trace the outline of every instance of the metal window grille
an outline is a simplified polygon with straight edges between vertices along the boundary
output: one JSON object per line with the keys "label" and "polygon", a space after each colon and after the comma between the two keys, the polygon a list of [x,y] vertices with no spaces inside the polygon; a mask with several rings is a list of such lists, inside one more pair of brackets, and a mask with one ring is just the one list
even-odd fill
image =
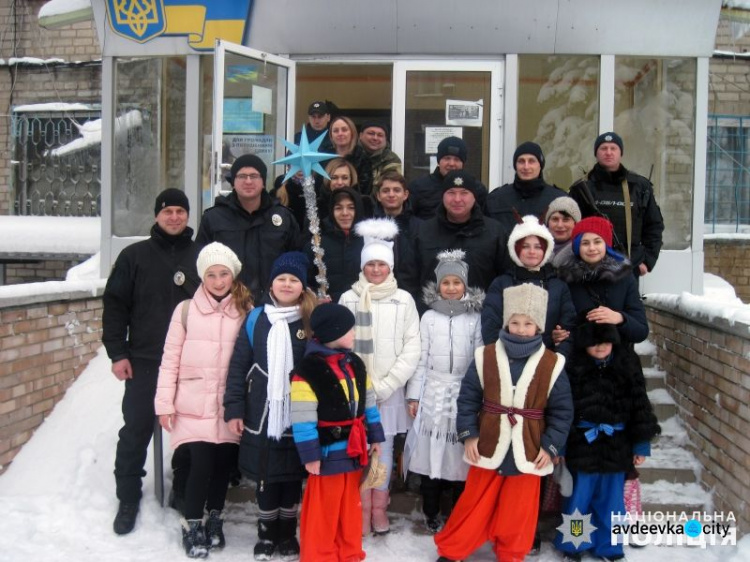
{"label": "metal window grille", "polygon": [[11,177],[14,200],[14,211],[16,215],[55,216],[100,216],[101,204],[100,170],[101,166],[101,144],[96,135],[85,137],[80,129],[83,124],[100,118],[100,109],[89,110],[43,111],[38,112],[13,111],[11,125],[12,172]]}
{"label": "metal window grille", "polygon": [[708,128],[705,215],[705,223],[710,226],[710,232],[731,230],[737,232],[750,225],[750,116],[709,115]]}

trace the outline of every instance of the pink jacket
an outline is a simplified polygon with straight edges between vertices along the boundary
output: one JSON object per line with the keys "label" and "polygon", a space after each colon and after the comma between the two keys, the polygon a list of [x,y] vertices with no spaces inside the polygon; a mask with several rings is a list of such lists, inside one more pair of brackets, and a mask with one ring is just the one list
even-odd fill
{"label": "pink jacket", "polygon": [[241,437],[231,433],[224,419],[223,399],[225,390],[228,367],[238,333],[243,324],[244,316],[234,307],[230,294],[218,303],[201,285],[189,305],[186,325],[187,333],[183,327],[181,302],[173,312],[166,340],[158,380],[155,401],[155,411],[157,415],[176,414],[170,437],[170,445],[174,449],[183,443],[201,441],[213,443],[238,443]]}

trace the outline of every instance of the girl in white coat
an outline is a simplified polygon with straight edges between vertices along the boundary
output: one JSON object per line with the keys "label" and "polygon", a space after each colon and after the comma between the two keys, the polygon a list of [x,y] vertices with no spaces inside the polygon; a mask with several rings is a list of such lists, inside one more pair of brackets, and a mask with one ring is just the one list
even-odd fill
{"label": "girl in white coat", "polygon": [[[203,282],[192,299],[179,304],[173,314],[166,339],[155,399],[155,410],[161,426],[170,434],[170,444],[173,449],[186,446],[190,461],[186,484],[182,524],[183,546],[189,558],[205,558],[209,547],[224,547],[222,514],[231,472],[236,466],[239,436],[232,432],[224,419],[223,399],[229,363],[238,333],[252,302],[248,289],[237,279],[242,265],[234,252],[222,243],[214,242],[202,248],[197,260],[197,270]],[[209,513],[204,528],[204,511]]]}
{"label": "girl in white coat", "polygon": [[366,239],[361,255],[361,272],[358,281],[340,298],[339,303],[350,309],[356,316],[354,350],[365,363],[375,391],[386,439],[381,445],[381,462],[389,468],[386,482],[378,488],[362,491],[363,519],[363,535],[373,531],[378,535],[389,532],[389,523],[386,512],[389,501],[389,487],[392,470],[394,437],[399,433],[406,433],[411,425],[405,399],[405,386],[415,371],[420,355],[419,317],[414,300],[406,291],[399,289],[393,275],[394,257],[392,240],[399,231],[394,221],[387,219],[371,219],[355,225],[356,233]]}
{"label": "girl in white coat", "polygon": [[444,489],[451,489],[453,505],[463,490],[469,466],[463,459],[464,445],[458,441],[456,426],[457,401],[462,379],[474,356],[474,350],[482,345],[480,313],[485,293],[479,289],[467,288],[468,266],[463,260],[465,254],[462,250],[442,251],[437,257],[439,262],[435,270],[437,283],[429,282],[424,289],[424,301],[430,309],[423,315],[420,326],[422,349],[419,365],[407,388],[410,414],[417,417],[407,437],[404,455],[404,469],[421,475],[420,491],[423,499],[423,511],[429,532],[437,533],[442,525],[440,518],[440,497]]}

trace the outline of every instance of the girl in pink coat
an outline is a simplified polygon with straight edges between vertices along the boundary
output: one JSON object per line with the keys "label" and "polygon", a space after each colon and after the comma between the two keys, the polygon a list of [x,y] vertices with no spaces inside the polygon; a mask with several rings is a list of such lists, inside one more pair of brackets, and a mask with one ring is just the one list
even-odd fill
{"label": "girl in pink coat", "polygon": [[[184,445],[191,457],[186,486],[182,525],[183,545],[189,558],[205,558],[210,548],[221,548],[225,545],[222,514],[231,471],[236,466],[239,438],[224,421],[223,400],[229,363],[237,336],[252,302],[250,291],[236,278],[243,266],[232,250],[220,243],[214,242],[204,247],[197,258],[197,270],[203,281],[193,298],[178,305],[173,314],[166,339],[158,380],[155,407],[161,426],[169,433],[172,450]],[[208,513],[204,527],[204,511]]]}

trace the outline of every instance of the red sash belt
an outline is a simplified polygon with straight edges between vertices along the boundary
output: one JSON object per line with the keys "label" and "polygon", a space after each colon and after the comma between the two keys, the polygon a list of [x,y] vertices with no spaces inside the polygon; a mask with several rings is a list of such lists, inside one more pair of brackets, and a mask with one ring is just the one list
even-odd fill
{"label": "red sash belt", "polygon": [[543,419],[544,415],[544,409],[529,409],[509,407],[501,405],[486,399],[483,400],[482,410],[490,414],[507,414],[510,422],[511,426],[515,426],[517,422],[514,415],[518,415],[524,418],[538,420]]}
{"label": "red sash belt", "polygon": [[318,421],[318,427],[344,427],[351,426],[346,451],[349,456],[354,458],[359,457],[359,461],[362,466],[366,466],[368,462],[368,455],[366,430],[363,421],[365,416],[361,416],[353,419],[337,421]]}

